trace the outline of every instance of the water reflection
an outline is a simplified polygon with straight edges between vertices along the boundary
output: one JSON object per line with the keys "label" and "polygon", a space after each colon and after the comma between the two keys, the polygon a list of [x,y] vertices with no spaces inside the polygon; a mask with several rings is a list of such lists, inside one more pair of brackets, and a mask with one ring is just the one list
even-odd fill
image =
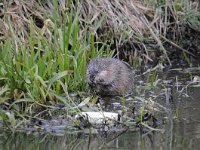
{"label": "water reflection", "polygon": [[190,97],[184,96],[180,98],[174,91],[174,97],[173,104],[167,106],[172,108],[169,114],[167,121],[163,128],[165,128],[165,133],[157,132],[142,133],[139,131],[132,131],[124,129],[124,130],[117,132],[113,132],[115,131],[99,134],[89,134],[89,131],[87,134],[69,133],[67,131],[63,134],[59,134],[47,133],[37,133],[33,134],[21,133],[16,133],[14,134],[3,131],[0,134],[0,149],[4,150],[9,149],[26,149],[30,150],[34,149],[47,149],[66,150],[70,149],[85,150],[94,150],[98,149],[111,150],[117,149],[122,150],[127,150],[132,149],[139,150],[144,149],[153,150],[162,149],[166,150],[173,149],[177,150],[190,149],[199,149],[200,135],[200,104],[199,100],[200,94],[200,88],[188,88],[187,93]]}

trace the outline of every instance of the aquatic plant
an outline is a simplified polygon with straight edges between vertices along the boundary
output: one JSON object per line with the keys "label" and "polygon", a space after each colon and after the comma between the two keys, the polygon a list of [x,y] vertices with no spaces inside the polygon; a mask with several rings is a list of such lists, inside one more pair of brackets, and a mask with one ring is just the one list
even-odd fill
{"label": "aquatic plant", "polygon": [[[39,22],[33,12],[28,12],[35,10],[30,10],[29,3],[20,1],[10,4],[5,2],[5,7],[7,7],[7,12],[3,13],[3,17],[1,20],[2,26],[6,28],[5,33],[2,35],[0,49],[0,95],[1,105],[8,105],[8,109],[15,110],[14,115],[23,118],[27,113],[31,115],[37,113],[34,109],[37,105],[41,105],[48,108],[48,104],[62,103],[66,104],[69,108],[75,107],[78,101],[74,101],[69,97],[69,93],[78,93],[78,91],[86,91],[87,85],[85,82],[85,74],[87,63],[92,57],[112,56],[112,53],[108,50],[111,45],[104,43],[99,47],[94,39],[94,33],[89,31],[88,26],[83,29],[79,21],[80,11],[67,10],[61,14],[60,10],[57,9],[57,2],[53,0],[53,17],[48,14],[44,14],[44,22],[42,22],[43,26],[41,28],[37,23]],[[12,13],[14,8],[16,12],[15,14]],[[15,126],[12,122],[11,126]]]}

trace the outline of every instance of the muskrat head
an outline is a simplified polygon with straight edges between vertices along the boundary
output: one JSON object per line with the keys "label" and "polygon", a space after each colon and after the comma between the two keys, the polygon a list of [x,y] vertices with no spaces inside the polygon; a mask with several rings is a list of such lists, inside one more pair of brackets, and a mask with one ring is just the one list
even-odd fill
{"label": "muskrat head", "polygon": [[110,84],[110,82],[108,82],[109,71],[105,69],[108,68],[97,59],[94,60],[91,60],[88,66],[87,71],[87,81],[89,85],[94,91],[98,92],[98,89],[101,88],[103,87],[101,86],[105,86]]}
{"label": "muskrat head", "polygon": [[95,92],[99,94],[106,93],[111,88],[115,85],[114,84],[113,82],[110,82],[107,80],[108,76],[108,71],[104,70],[99,72],[95,72],[95,73],[88,76],[88,81],[89,79],[88,83],[90,87],[93,91],[94,92]]}
{"label": "muskrat head", "polygon": [[92,62],[91,60],[88,66],[87,73],[87,80],[88,84],[92,86],[93,84],[97,84],[105,81],[104,80],[104,79],[107,73],[107,72],[105,69],[104,71],[101,65],[100,65],[98,60],[93,60]]}

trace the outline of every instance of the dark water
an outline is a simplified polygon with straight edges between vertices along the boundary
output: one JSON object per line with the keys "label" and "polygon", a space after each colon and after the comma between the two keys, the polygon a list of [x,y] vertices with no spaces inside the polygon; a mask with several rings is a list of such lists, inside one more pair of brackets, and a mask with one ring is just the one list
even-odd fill
{"label": "dark water", "polygon": [[113,150],[117,149],[122,150],[129,150],[133,149],[137,150],[171,150],[187,150],[191,149],[196,150],[200,149],[200,88],[194,87],[188,87],[187,90],[184,90],[182,96],[177,92],[177,88],[175,86],[173,89],[173,99],[171,103],[167,103],[167,106],[170,111],[167,115],[165,124],[161,127],[164,129],[164,132],[153,131],[145,133],[142,133],[138,131],[131,131],[126,129],[116,132],[111,132],[100,134],[93,134],[81,133],[69,133],[67,129],[63,130],[59,133],[54,134],[53,132],[45,133],[17,133],[7,133],[2,131],[0,135],[0,150],[14,149],[21,150],[44,149],[67,150],[73,149],[84,150],[90,149],[91,150],[101,149],[108,150]]}

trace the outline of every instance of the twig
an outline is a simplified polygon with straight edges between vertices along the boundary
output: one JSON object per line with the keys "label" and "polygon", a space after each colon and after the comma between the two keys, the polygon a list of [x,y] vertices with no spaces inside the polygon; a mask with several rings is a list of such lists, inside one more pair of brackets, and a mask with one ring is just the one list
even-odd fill
{"label": "twig", "polygon": [[162,38],[167,42],[174,46],[175,47],[181,50],[194,57],[197,57],[195,55],[185,49],[182,48],[173,42],[161,35],[160,34],[161,38]]}

